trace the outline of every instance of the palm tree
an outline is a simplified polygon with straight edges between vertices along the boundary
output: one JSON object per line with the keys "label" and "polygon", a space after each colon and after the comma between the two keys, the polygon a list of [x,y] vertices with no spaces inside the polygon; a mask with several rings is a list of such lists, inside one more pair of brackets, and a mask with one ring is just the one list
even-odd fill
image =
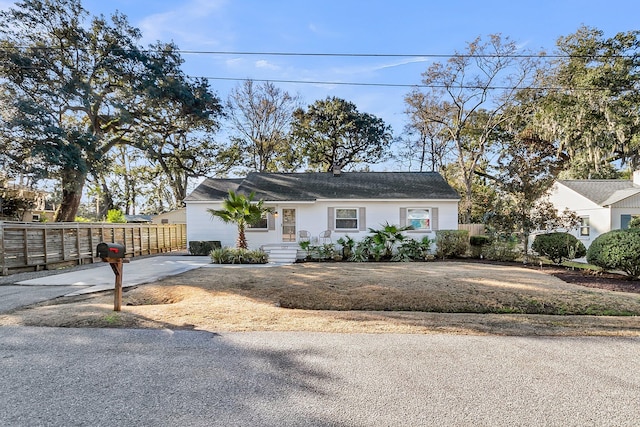
{"label": "palm tree", "polygon": [[245,232],[246,226],[258,223],[266,212],[271,212],[271,208],[267,208],[263,207],[263,200],[254,203],[252,199],[256,196],[253,192],[247,197],[241,194],[237,194],[230,190],[228,197],[222,202],[222,209],[218,210],[212,209],[207,210],[213,217],[217,217],[226,223],[233,223],[237,224],[238,230],[237,247],[243,249],[247,249],[247,242]]}

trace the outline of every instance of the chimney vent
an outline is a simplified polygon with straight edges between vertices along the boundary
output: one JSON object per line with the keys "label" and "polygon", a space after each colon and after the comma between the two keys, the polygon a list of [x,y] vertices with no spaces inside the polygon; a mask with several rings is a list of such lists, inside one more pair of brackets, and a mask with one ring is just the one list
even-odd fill
{"label": "chimney vent", "polygon": [[334,165],[333,168],[333,175],[334,177],[338,177],[341,176],[341,167],[337,165]]}

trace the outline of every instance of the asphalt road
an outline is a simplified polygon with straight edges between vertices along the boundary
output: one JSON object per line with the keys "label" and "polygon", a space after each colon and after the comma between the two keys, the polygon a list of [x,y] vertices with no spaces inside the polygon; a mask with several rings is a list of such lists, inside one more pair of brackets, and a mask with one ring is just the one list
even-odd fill
{"label": "asphalt road", "polygon": [[640,338],[548,338],[436,335],[388,335],[281,333],[237,333],[220,335],[197,331],[70,329],[4,327],[0,329],[0,426],[432,426],[640,426]]}

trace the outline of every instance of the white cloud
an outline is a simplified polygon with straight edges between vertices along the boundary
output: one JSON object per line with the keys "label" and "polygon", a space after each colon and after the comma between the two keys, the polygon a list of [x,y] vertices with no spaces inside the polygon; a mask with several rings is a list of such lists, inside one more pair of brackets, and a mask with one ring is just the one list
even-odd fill
{"label": "white cloud", "polygon": [[335,67],[331,70],[336,74],[341,75],[357,75],[370,74],[379,71],[403,66],[412,64],[428,62],[432,59],[425,57],[412,57],[410,58],[404,58],[392,62],[371,64],[358,66]]}
{"label": "white cloud", "polygon": [[280,70],[280,67],[274,64],[269,62],[266,60],[259,60],[255,62],[256,69],[257,68],[259,68],[271,70],[276,70],[274,71]]}
{"label": "white cloud", "polygon": [[[144,38],[143,43],[150,43],[160,40],[166,41],[173,40],[181,47],[187,49],[195,49],[201,46],[219,46],[229,37],[230,33],[224,25],[223,15],[227,0],[193,0],[183,3],[179,3],[178,7],[172,10],[147,16],[140,21],[137,25],[141,30]],[[218,34],[210,29],[219,30]]]}

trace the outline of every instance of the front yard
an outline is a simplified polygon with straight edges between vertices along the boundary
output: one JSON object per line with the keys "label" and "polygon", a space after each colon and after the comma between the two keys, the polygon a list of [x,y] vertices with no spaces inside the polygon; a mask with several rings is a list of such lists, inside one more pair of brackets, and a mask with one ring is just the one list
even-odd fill
{"label": "front yard", "polygon": [[217,332],[232,331],[270,331],[434,333],[440,332],[474,334],[539,335],[640,335],[640,294],[590,288],[565,282],[537,269],[466,262],[431,262],[423,263],[309,263],[277,267],[218,267],[198,269],[154,283],[139,286],[124,293],[122,313],[113,312],[113,292],[63,299],[0,316],[0,325],[12,324],[73,327],[113,327],[195,329]]}

